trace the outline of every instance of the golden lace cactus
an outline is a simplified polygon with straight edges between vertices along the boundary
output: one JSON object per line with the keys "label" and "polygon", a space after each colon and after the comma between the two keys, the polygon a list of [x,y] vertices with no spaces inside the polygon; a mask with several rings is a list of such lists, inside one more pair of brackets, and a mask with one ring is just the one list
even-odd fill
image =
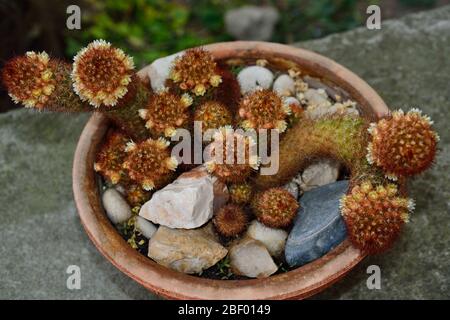
{"label": "golden lace cactus", "polygon": [[143,189],[147,191],[160,188],[170,181],[173,175],[173,171],[176,169],[178,164],[176,158],[171,156],[169,146],[169,142],[162,138],[155,140],[150,138],[139,143],[129,142],[125,150],[127,154],[122,167],[127,170],[128,174],[132,180],[139,184]]}
{"label": "golden lace cactus", "polygon": [[210,158],[206,163],[207,170],[220,180],[227,183],[232,183],[243,182],[250,176],[253,171],[258,169],[259,165],[259,159],[256,153],[256,144],[253,138],[234,130],[229,126],[219,128],[213,137],[213,141],[210,145]]}
{"label": "golden lace cactus", "polygon": [[252,203],[252,208],[254,213],[259,221],[269,227],[276,228],[284,228],[289,226],[293,221],[299,208],[299,204],[293,195],[289,193],[286,189],[280,188],[271,188],[264,191],[257,193]]}
{"label": "golden lace cactus", "polygon": [[373,254],[382,252],[388,249],[397,238],[404,223],[409,221],[409,214],[414,208],[414,202],[410,199],[400,196],[396,185],[392,183],[384,184],[374,184],[369,181],[365,181],[360,184],[353,187],[350,193],[342,197],[340,203],[341,213],[346,223],[349,236],[352,243],[361,250],[369,254]]}
{"label": "golden lace cactus", "polygon": [[198,96],[203,96],[208,89],[219,86],[222,81],[220,74],[217,70],[217,65],[212,56],[208,51],[200,48],[193,48],[185,51],[181,56],[177,57],[173,63],[169,76],[172,81],[177,84],[180,89],[184,91],[189,91]]}
{"label": "golden lace cactus", "polygon": [[128,90],[128,86],[131,82],[134,71],[134,66],[133,59],[121,50],[112,46],[111,44],[103,40],[95,40],[86,47],[82,49],[74,58],[72,74],[73,86],[74,90],[80,97],[84,101],[88,101],[93,107],[108,106],[115,106],[120,99],[124,97]]}
{"label": "golden lace cactus", "polygon": [[252,129],[277,129],[281,132],[284,132],[287,128],[286,117],[291,113],[290,106],[286,103],[283,100],[278,94],[271,90],[265,89],[257,90],[244,96],[239,105],[239,117],[242,119],[240,124],[245,130]]}
{"label": "golden lace cactus", "polygon": [[108,133],[105,141],[97,155],[94,165],[94,170],[103,176],[108,181],[114,184],[121,182],[128,182],[128,177],[123,167],[123,165],[126,155],[125,151],[129,138],[121,132],[115,131]]}
{"label": "golden lace cactus", "polygon": [[146,108],[139,110],[139,114],[142,119],[145,120],[145,125],[147,129],[149,129],[153,136],[160,136],[171,137],[176,134],[176,129],[179,128],[186,127],[190,118],[189,107],[193,103],[192,99],[188,94],[184,94],[181,96],[176,95],[167,91],[163,91],[153,95],[149,101]]}
{"label": "golden lace cactus", "polygon": [[422,115],[421,111],[417,109],[412,109],[405,114],[402,110],[393,112],[392,117],[388,119],[382,119],[377,123],[371,125],[369,129],[372,139],[367,148],[368,152],[367,157],[368,162],[379,167],[385,172],[387,177],[395,180],[399,177],[404,177],[418,174],[429,168],[432,164],[436,154],[437,144],[439,140],[439,136],[432,128],[433,123],[428,116]]}
{"label": "golden lace cactus", "polygon": [[202,132],[205,132],[209,129],[217,129],[224,126],[232,124],[232,116],[230,112],[227,107],[223,104],[219,102],[215,101],[206,101],[196,108],[194,115],[194,121],[201,121],[202,125]]}

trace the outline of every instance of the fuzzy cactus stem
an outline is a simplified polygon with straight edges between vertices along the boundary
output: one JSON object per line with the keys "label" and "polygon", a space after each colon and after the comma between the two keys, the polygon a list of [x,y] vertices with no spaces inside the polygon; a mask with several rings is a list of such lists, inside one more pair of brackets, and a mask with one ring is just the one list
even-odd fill
{"label": "fuzzy cactus stem", "polygon": [[90,111],[89,107],[86,103],[82,102],[72,89],[71,72],[71,68],[70,64],[49,57],[47,53],[27,52],[25,55],[16,57],[6,62],[2,71],[2,81],[10,96],[15,103],[20,103],[26,107],[41,111],[66,112],[81,112]]}

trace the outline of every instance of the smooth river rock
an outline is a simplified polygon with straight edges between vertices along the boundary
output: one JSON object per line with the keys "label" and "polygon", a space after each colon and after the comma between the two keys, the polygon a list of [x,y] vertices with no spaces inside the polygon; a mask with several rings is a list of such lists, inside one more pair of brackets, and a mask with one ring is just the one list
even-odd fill
{"label": "smooth river rock", "polygon": [[272,228],[268,227],[256,220],[254,220],[250,225],[247,230],[247,236],[263,243],[269,252],[273,257],[279,257],[283,253],[285,246],[286,241],[288,234],[285,230],[281,229]]}
{"label": "smooth river rock", "polygon": [[215,264],[227,255],[227,249],[225,248],[212,237],[208,230],[203,230],[203,228],[193,230],[177,229],[170,229],[161,225],[156,232],[151,238],[149,242],[148,252],[148,256],[160,264],[180,272],[191,274],[199,273]]}
{"label": "smooth river rock", "polygon": [[263,278],[268,277],[277,271],[278,269],[266,247],[261,242],[251,238],[244,238],[231,245],[229,255],[231,268],[234,274],[241,275],[253,278]]}
{"label": "smooth river rock", "polygon": [[200,166],[179,176],[175,181],[162,189],[154,193],[151,199],[143,205],[140,210],[139,215],[146,219],[158,224],[173,228],[193,229],[201,226],[210,220],[215,210],[221,207],[228,199],[228,191],[226,185],[217,180],[218,179],[208,174],[204,166]]}
{"label": "smooth river rock", "polygon": [[273,86],[273,90],[282,96],[290,96],[294,94],[295,92],[295,83],[293,79],[288,75],[286,74],[282,74],[274,81]]}
{"label": "smooth river rock", "polygon": [[294,225],[287,239],[285,250],[285,257],[288,264],[292,267],[301,266],[323,256],[343,241],[346,237],[346,227],[340,213],[339,204],[339,200],[346,192],[348,188],[348,180],[343,180],[314,189],[305,193],[300,199],[300,206],[299,213],[294,221]]}
{"label": "smooth river rock", "polygon": [[115,224],[123,223],[129,219],[132,215],[131,207],[129,205],[119,192],[115,188],[110,188],[105,191],[102,196],[102,200],[103,206],[109,219]]}
{"label": "smooth river rock", "polygon": [[135,224],[136,228],[142,235],[148,239],[150,239],[154,234],[157,230],[157,228],[154,224],[147,220],[139,216],[136,216],[136,219]]}
{"label": "smooth river rock", "polygon": [[260,66],[250,66],[245,68],[240,71],[237,77],[242,93],[245,94],[260,89],[269,89],[272,85],[274,76],[272,72],[268,69]]}

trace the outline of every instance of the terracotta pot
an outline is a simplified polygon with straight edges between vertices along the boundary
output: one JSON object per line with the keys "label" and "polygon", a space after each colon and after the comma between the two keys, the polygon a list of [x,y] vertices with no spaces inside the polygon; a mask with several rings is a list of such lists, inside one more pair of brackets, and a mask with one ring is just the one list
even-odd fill
{"label": "terracotta pot", "polygon": [[[106,216],[102,207],[100,195],[93,168],[96,153],[108,128],[107,119],[94,113],[82,133],[75,154],[73,172],[73,188],[76,205],[83,225],[88,235],[98,249],[110,262],[127,275],[148,289],[168,298],[181,299],[288,299],[308,297],[326,288],[341,278],[363,259],[364,255],[346,240],[340,245],[321,258],[292,271],[263,279],[241,280],[210,280],[180,273],[159,265],[130,247],[121,237]],[[284,45],[260,42],[229,42],[209,45],[205,47],[211,51],[217,60],[240,59],[248,60],[265,59],[284,68],[297,64],[304,73],[310,74],[346,91],[352,99],[357,102],[363,115],[373,119],[379,118],[388,113],[388,108],[376,92],[360,78],[334,61],[312,52]]]}

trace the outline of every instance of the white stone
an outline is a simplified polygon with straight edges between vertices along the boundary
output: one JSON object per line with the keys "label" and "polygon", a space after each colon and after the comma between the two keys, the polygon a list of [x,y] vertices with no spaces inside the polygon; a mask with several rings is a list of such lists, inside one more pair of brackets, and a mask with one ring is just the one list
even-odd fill
{"label": "white stone", "polygon": [[307,167],[304,171],[295,178],[294,181],[299,184],[300,189],[303,191],[307,191],[336,181],[339,174],[340,164],[332,160],[324,159]]}
{"label": "white stone", "polygon": [[268,277],[277,271],[278,267],[274,262],[269,252],[261,242],[247,237],[233,244],[229,250],[230,264],[233,273],[237,275],[241,275],[253,278],[264,278]]}
{"label": "white stone", "polygon": [[349,100],[342,103],[341,102],[337,102],[333,104],[328,100],[327,95],[324,89],[309,89],[304,93],[304,98],[307,100],[308,106],[305,113],[309,118],[315,120],[322,117],[333,115],[346,115],[359,116],[359,112],[356,108],[356,103]]}
{"label": "white stone", "polygon": [[150,80],[153,91],[160,91],[165,89],[165,83],[169,76],[173,61],[179,56],[183,54],[183,51],[161,58],[154,60],[148,67],[144,69],[146,73]]}
{"label": "white stone", "polygon": [[102,196],[102,200],[104,208],[109,219],[115,224],[122,223],[128,220],[132,216],[132,212],[130,207],[126,201],[118,191],[113,188],[110,188],[105,191]]}
{"label": "white stone", "polygon": [[277,229],[268,227],[256,220],[254,220],[250,225],[247,230],[247,236],[263,243],[269,252],[273,257],[277,257],[281,256],[284,251],[286,241],[288,234],[285,230],[281,229]]}
{"label": "white stone", "polygon": [[331,103],[325,90],[321,89],[309,89],[304,92],[304,96],[307,101],[309,106],[331,106]]}
{"label": "white stone", "polygon": [[258,89],[268,89],[272,86],[274,76],[272,72],[268,69],[260,66],[249,66],[240,71],[237,77],[237,79],[240,85],[241,91],[244,94],[254,91]]}
{"label": "white stone", "polygon": [[142,235],[148,239],[150,239],[157,230],[157,228],[154,224],[147,220],[139,216],[136,216],[136,219],[135,224],[136,228]]}
{"label": "white stone", "polygon": [[297,199],[298,199],[299,193],[299,188],[297,183],[293,181],[291,181],[283,186],[283,188],[287,190],[290,193]]}
{"label": "white stone", "polygon": [[199,273],[204,270],[214,265],[226,256],[228,251],[219,243],[215,241],[208,231],[201,229],[188,230],[182,229],[170,229],[161,225],[156,232],[151,238],[149,242],[148,252],[148,256],[160,264],[180,272],[191,274]]}
{"label": "white stone", "polygon": [[228,191],[225,185],[212,176],[208,174],[204,166],[200,166],[179,176],[175,181],[162,189],[154,193],[151,199],[142,206],[139,213],[140,216],[157,224],[163,225],[172,228],[178,228],[191,229],[199,227],[206,223],[213,216],[214,210],[220,208],[228,199]]}
{"label": "white stone", "polygon": [[274,82],[273,86],[273,90],[282,96],[290,96],[294,94],[295,92],[295,82],[289,75],[283,74],[278,77]]}

